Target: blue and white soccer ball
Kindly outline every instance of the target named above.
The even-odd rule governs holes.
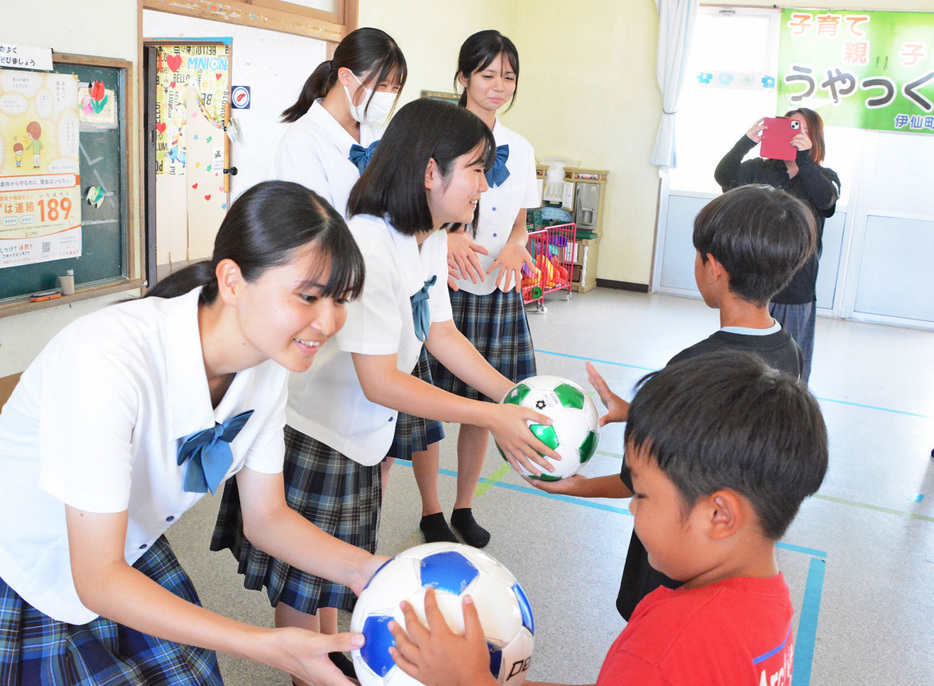
[[[502,403],[519,405],[537,411],[550,417],[554,422],[549,426],[529,422],[529,427],[536,437],[561,456],[561,461],[548,460],[556,468],[551,472],[543,471],[541,476],[535,476],[520,466],[520,473],[528,477],[545,481],[555,481],[569,477],[581,470],[596,452],[599,436],[599,417],[595,404],[580,386],[567,379],[549,375],[537,375],[523,380],[512,387],[503,398]],[[505,457],[497,444],[501,455]]]
[[[468,593],[474,600],[488,645],[491,672],[500,684],[521,684],[529,667],[534,641],[534,625],[531,609],[524,591],[508,569],[487,553],[463,544],[444,542],[419,545],[402,552],[385,564],[372,578],[357,600],[350,624],[350,631],[363,633],[366,639],[365,645],[352,653],[357,678],[362,686],[413,686],[420,683],[397,668],[388,650],[395,642],[388,628],[389,621],[394,620],[404,627],[405,623],[399,604],[404,600],[411,604],[421,622],[427,626],[424,609],[424,598],[427,587],[435,588],[439,606],[449,627],[462,635],[465,631],[462,608],[462,597]]]

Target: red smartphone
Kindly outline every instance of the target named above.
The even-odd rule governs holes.
[[[788,161],[796,159],[797,149],[791,143],[792,138],[800,131],[800,123],[787,117],[766,117],[763,121],[765,128],[762,132],[760,144],[760,156],[764,158]]]

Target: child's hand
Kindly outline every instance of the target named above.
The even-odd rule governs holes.
[[[456,279],[469,277],[473,283],[484,280],[485,276],[477,254],[487,255],[489,251],[481,245],[476,243],[466,230],[462,229],[448,234],[448,263],[449,275],[448,284],[453,290],[457,290]]]
[[[548,416],[518,405],[508,404],[489,405],[491,413],[489,428],[506,459],[515,470],[520,471],[517,464],[536,475],[540,475],[542,470],[554,472],[554,468],[543,455],[547,455],[551,460],[561,460],[561,456],[540,441],[529,428],[528,422],[549,426],[554,422]]]
[[[626,401],[611,391],[602,377],[596,370],[590,362],[586,362],[586,367],[588,374],[588,380],[597,392],[602,402],[607,407],[608,412],[599,419],[599,426],[602,427],[609,423],[616,422],[623,422],[627,421],[630,404]]]
[[[524,245],[513,243],[507,243],[503,248],[497,258],[486,273],[491,274],[497,269],[501,267],[500,271],[496,278],[496,285],[505,292],[514,289],[521,294],[522,270],[524,265],[530,269],[534,267],[534,261]]]
[[[390,654],[400,669],[427,686],[476,686],[493,685],[497,683],[490,673],[489,662],[489,653],[476,607],[469,596],[465,596],[462,604],[466,632],[463,636],[453,633],[446,623],[437,602],[434,589],[428,588],[425,597],[425,615],[428,624],[427,628],[420,623],[410,604],[404,601],[401,605],[408,633],[395,620],[388,624],[397,646],[389,648]]]
[[[523,476],[532,486],[548,493],[574,496],[579,495],[579,491],[587,480],[587,476],[576,474],[569,477],[556,481],[544,481]]]

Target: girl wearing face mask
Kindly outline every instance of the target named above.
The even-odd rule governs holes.
[[[336,48],[332,59],[321,63],[306,80],[298,101],[282,113],[281,120],[291,124],[280,143],[275,160],[276,178],[303,184],[323,197],[344,216],[350,190],[361,174],[384,128],[382,124],[393,108],[405,82],[407,74],[406,60],[396,42],[381,29],[360,28],[347,35]]]

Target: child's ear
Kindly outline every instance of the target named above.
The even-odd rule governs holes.
[[[225,304],[233,304],[240,292],[245,281],[243,278],[242,273],[237,263],[230,259],[224,259],[219,262],[215,270],[215,274],[218,284],[218,295]]]
[[[715,282],[725,278],[728,279],[728,274],[726,270],[723,266],[710,252],[706,254],[705,268],[709,282]]]
[[[727,538],[738,532],[744,525],[749,514],[748,505],[744,499],[735,492],[724,489],[711,494],[707,499],[709,535],[712,539],[719,540]]]

